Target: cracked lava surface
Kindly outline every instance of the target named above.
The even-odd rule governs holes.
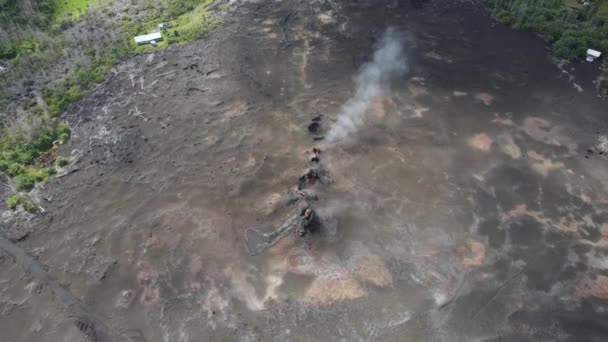
[[[495,23],[478,4],[456,1],[284,1],[243,2],[235,10],[235,21],[224,24],[199,42],[121,61],[105,83],[64,115],[74,128],[73,138],[63,152],[73,154],[72,172],[49,181],[44,190],[46,214],[35,218],[20,246],[36,257],[52,275],[108,326],[133,341],[606,341],[608,334],[608,159],[599,143],[608,132],[604,121],[608,105],[595,97],[591,82],[581,77],[584,92],[579,93],[549,60],[543,44],[536,38]],[[330,126],[339,108],[353,93],[352,75],[373,54],[373,43],[389,25],[407,34],[409,73],[394,82],[392,89],[370,107],[363,126],[348,143],[324,146],[306,131],[311,119],[322,113],[322,125]],[[5,341],[85,341],[50,292],[29,278],[7,257],[0,264],[0,330]],[[245,240],[247,227],[268,231],[278,226],[299,177],[309,168],[312,148],[323,146],[322,160],[333,180],[330,185],[314,185],[320,199],[312,203],[319,214],[336,218],[338,226],[311,234],[306,240],[293,233],[258,256],[248,255]]]

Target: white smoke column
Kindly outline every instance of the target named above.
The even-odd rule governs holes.
[[[401,35],[389,28],[383,35],[378,44],[371,62],[364,64],[354,78],[356,85],[355,95],[351,98],[342,106],[338,115],[337,121],[327,134],[326,137],[328,144],[344,139],[351,134],[355,132],[364,124],[364,120],[368,110],[373,103],[389,89],[390,81],[392,78],[401,76],[408,71]]]

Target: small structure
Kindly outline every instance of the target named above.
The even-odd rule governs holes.
[[[601,57],[601,52],[592,49],[588,49],[587,52],[587,56],[586,60],[589,62],[593,62],[596,58],[597,59]]]
[[[156,32],[148,34],[134,37],[134,38],[137,45],[150,43],[153,41],[158,42],[156,41],[160,41],[163,39],[161,33],[160,32]]]

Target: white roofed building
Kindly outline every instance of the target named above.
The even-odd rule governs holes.
[[[160,32],[156,32],[148,34],[134,37],[135,42],[139,45],[141,44],[145,44],[150,43],[153,41],[158,41],[162,40],[162,36]]]
[[[602,53],[599,51],[592,49],[588,49],[587,52],[587,56],[586,60],[589,62],[593,62],[596,59],[600,58]]]

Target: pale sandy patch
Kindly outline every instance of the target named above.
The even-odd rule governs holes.
[[[415,113],[410,117],[415,118],[422,118],[424,114],[430,110],[430,108],[426,107],[418,107],[413,109],[413,113]]]
[[[239,101],[231,106],[225,113],[224,111],[224,116],[231,119],[237,117],[241,116],[247,112],[247,103],[243,101]]]
[[[544,215],[543,211],[536,211],[528,209],[526,204],[521,204],[516,206],[508,212],[504,212],[500,214],[500,218],[501,222],[506,223],[526,217],[530,217],[543,225],[544,228],[558,231],[565,234],[573,235],[579,237],[588,235],[587,227],[596,225],[589,214],[582,217],[576,217],[572,214],[568,214],[552,220]],[[602,232],[602,238],[604,238],[606,233],[608,233],[608,226],[607,224],[605,230],[600,229]],[[594,244],[584,239],[582,239],[585,243]],[[595,244],[603,243],[601,241]]]
[[[425,54],[426,57],[439,61],[447,63],[453,63],[452,59],[446,56],[444,56],[440,54],[435,51],[432,51]]]
[[[492,122],[499,125],[504,126],[512,127],[516,125],[515,124],[511,119],[507,118],[502,118],[498,117],[494,119],[493,118]]]
[[[378,255],[368,255],[360,257],[354,258],[353,262],[352,271],[355,278],[361,282],[371,284],[375,286],[382,287],[392,286],[393,280],[392,276],[383,260]]]
[[[542,175],[546,177],[550,171],[552,171],[566,167],[562,162],[555,162],[532,150],[527,152],[527,155],[531,164],[532,169]]]
[[[575,296],[580,297],[587,298],[592,297],[601,299],[608,300],[608,276],[599,275],[597,276],[588,276],[581,281],[575,288]]]
[[[537,141],[542,142],[546,144],[557,146],[561,146],[560,142],[557,140],[552,132],[553,128],[551,123],[544,119],[537,117],[529,117],[524,120],[523,127],[524,132],[533,139]]]
[[[489,151],[493,143],[493,140],[485,133],[479,133],[472,137],[468,140],[468,144],[473,148],[478,150],[485,151],[485,152]]]
[[[333,277],[316,278],[311,285],[305,292],[304,297],[304,301],[313,304],[326,304],[359,298],[365,295],[365,292],[358,282],[351,277],[338,275]]]
[[[269,215],[275,211],[284,202],[284,196],[279,193],[271,193],[265,197],[263,201],[259,201],[257,207],[257,211],[264,213],[265,216]]]
[[[483,243],[472,239],[467,241],[468,252],[469,251],[471,255],[464,258],[462,263],[465,268],[477,266],[481,266],[482,265],[486,255],[486,249]]]
[[[417,84],[411,84],[411,82],[408,86],[408,89],[410,93],[411,93],[413,97],[417,97],[427,95],[429,94],[429,92],[427,88],[421,85]]]
[[[138,284],[142,290],[140,299],[141,303],[146,304],[153,304],[158,302],[160,298],[160,293],[158,281],[159,281],[159,274],[157,270],[151,266],[148,262],[144,261],[138,261],[137,266],[138,272],[136,278]]]
[[[498,135],[497,143],[500,148],[502,152],[508,155],[514,159],[519,159],[522,155],[521,149],[515,143],[513,137],[509,134],[504,134]]]
[[[231,287],[231,294],[245,303],[248,308],[253,311],[259,311],[264,309],[266,302],[278,298],[278,290],[283,281],[283,278],[281,273],[272,272],[264,277],[264,292],[261,296],[254,286],[251,280],[255,279],[256,269],[246,270],[230,267],[224,270],[224,274],[230,279]]]
[[[490,94],[483,92],[475,94],[475,98],[476,100],[482,103],[486,106],[491,106],[494,100],[494,96],[493,96]]]
[[[247,169],[252,168],[255,166],[256,166],[256,159],[252,156],[251,155],[243,165],[243,168]]]
[[[603,223],[600,227],[600,231],[601,235],[600,239],[598,241],[582,240],[583,243],[597,247],[604,248],[608,247],[608,223]]]
[[[500,213],[500,220],[503,222],[509,222],[515,219],[519,219],[525,217],[530,217],[534,219],[538,222],[542,224],[551,224],[551,220],[543,216],[543,212],[539,211],[533,211],[528,209],[526,204],[519,204],[509,211],[504,213]]]
[[[369,115],[370,119],[376,121],[380,120],[384,118],[386,114],[386,107],[384,99],[376,99],[371,105],[369,109]]]
[[[333,13],[330,11],[328,11],[317,15],[317,18],[321,23],[326,24],[330,24],[335,22],[335,18],[333,17]]]

